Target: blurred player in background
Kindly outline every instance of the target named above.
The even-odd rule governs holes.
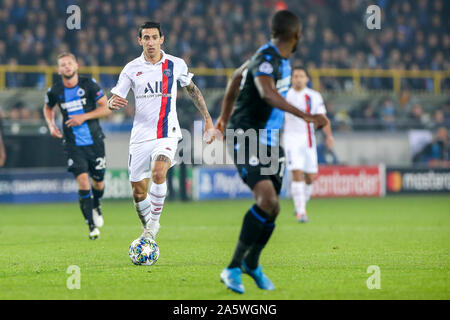
[[[236,130],[264,129],[259,138],[258,150],[264,144],[268,150],[274,150],[278,152],[278,172],[268,175],[263,175],[260,170],[264,167],[259,159],[259,152],[250,155],[248,139],[244,145],[235,144],[234,160],[239,173],[242,179],[250,188],[254,195],[255,203],[247,212],[244,218],[239,239],[232,259],[228,267],[223,270],[220,276],[227,288],[239,293],[244,293],[244,287],[242,283],[242,271],[250,275],[255,281],[259,288],[267,290],[274,290],[274,285],[262,271],[262,267],[258,263],[261,252],[269,240],[275,227],[275,220],[280,210],[279,198],[284,170],[284,153],[276,136],[270,133],[278,133],[283,124],[284,110],[308,121],[316,121],[318,126],[326,125],[326,119],[307,114],[294,107],[284,99],[291,83],[291,69],[289,59],[290,55],[294,52],[301,37],[301,24],[299,18],[291,12],[286,10],[277,12],[272,19],[271,40],[257,51],[252,58],[235,72],[226,90],[222,106],[222,111],[216,125],[217,129],[224,133],[226,127]],[[237,152],[245,152],[245,165],[237,162]],[[233,113],[233,105],[237,96],[236,107]]]
[[[286,158],[287,162],[286,167],[291,173],[291,193],[294,203],[298,222],[308,222],[308,217],[306,211],[306,205],[311,196],[314,176],[318,171],[318,162],[316,141],[314,132],[315,128],[313,123],[309,123],[300,118],[286,113],[282,138],[284,147],[286,151]],[[291,104],[306,114],[316,115],[320,115],[325,118],[326,111],[323,99],[320,93],[307,87],[309,81],[309,77],[306,69],[300,65],[293,68],[292,79],[292,86],[287,93],[286,100]],[[330,122],[322,128],[325,135],[325,143],[328,149],[332,149],[334,144],[334,139],[332,133]]]
[[[105,159],[104,135],[100,126],[98,119],[106,116],[111,113],[107,106],[107,99],[99,85],[91,78],[78,76],[78,66],[75,56],[70,53],[62,53],[57,58],[58,73],[62,76],[62,81],[57,81],[47,92],[43,111],[51,136],[57,138],[64,138],[63,142],[68,161],[69,171],[73,173],[78,184],[79,203],[86,222],[89,227],[89,239],[97,239],[100,234],[98,227],[102,227],[104,222],[100,206],[100,201],[104,192],[104,176],[106,164]],[[58,104],[63,116],[63,135],[55,124],[55,111],[54,106]],[[92,187],[88,177],[92,178]]]
[[[166,175],[170,167],[174,165],[174,158],[176,153],[178,142],[182,137],[177,117],[176,106],[177,81],[184,87],[197,108],[203,116],[205,121],[205,136],[215,130],[202,94],[192,80],[193,74],[189,72],[186,63],[180,58],[167,54],[161,49],[164,39],[160,24],[155,22],[147,22],[140,26],[138,40],[143,49],[141,56],[128,63],[121,72],[117,85],[110,91],[113,95],[108,102],[109,109],[117,110],[126,106],[128,102],[126,98],[129,90],[133,89],[135,100],[135,116],[130,140],[128,164],[129,170],[129,178],[131,182],[135,207],[144,229],[141,237],[155,238],[160,230],[160,218],[167,192]],[[207,143],[213,142],[214,136],[206,137]],[[149,190],[150,176],[152,182]]]

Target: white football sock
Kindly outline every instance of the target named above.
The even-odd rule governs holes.
[[[298,214],[305,214],[306,209],[305,192],[305,183],[304,181],[298,182],[294,181],[292,182],[291,183],[291,192],[297,215]]]
[[[143,200],[139,202],[135,203],[134,203],[136,210],[137,213],[140,219],[143,226],[145,227],[150,218],[151,205],[151,201],[149,196],[148,196]]]
[[[166,182],[164,182],[161,184],[152,183],[149,194],[151,201],[151,213],[150,217],[151,223],[159,222],[163,207],[167,191],[167,186]]]

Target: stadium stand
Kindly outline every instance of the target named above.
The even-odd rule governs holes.
[[[275,10],[286,8],[294,11],[303,19],[303,40],[293,59],[293,64],[304,64],[313,72],[312,86],[328,92],[337,92],[357,89],[389,92],[388,96],[368,96],[355,101],[334,104],[337,111],[329,110],[336,130],[401,130],[407,128],[424,128],[437,127],[435,113],[448,125],[450,112],[446,99],[424,99],[416,96],[417,92],[431,93],[450,89],[450,78],[413,76],[401,78],[390,72],[421,72],[450,70],[450,35],[445,31],[449,29],[449,3],[441,0],[376,1],[383,11],[382,30],[368,30],[364,24],[365,11],[370,1],[332,0],[298,1],[294,0],[232,1],[204,0],[191,1],[173,0],[124,1],[114,0],[105,2],[97,0],[76,2],[67,0],[3,0],[0,5],[0,66],[25,66],[40,67],[53,66],[57,54],[67,50],[75,53],[82,67],[121,66],[141,53],[136,40],[136,26],[148,19],[160,21],[166,34],[165,50],[185,59],[190,66],[199,70],[230,69],[237,67],[251,55],[268,37],[267,21]],[[28,87],[44,90],[48,83],[44,73],[4,72],[4,87],[10,89]],[[6,117],[14,119],[40,119],[40,112],[34,112],[35,107],[24,100],[0,99],[0,105]],[[82,13],[82,30],[66,31],[67,6],[75,3],[79,5]],[[202,78],[202,73],[196,72],[198,85],[202,88],[224,88],[226,78]],[[99,79],[103,87],[111,89],[117,78],[117,74],[100,74]],[[218,113],[219,96],[209,102],[214,116]],[[348,75],[333,76],[329,69],[347,70]],[[371,70],[388,71],[388,76],[375,77]],[[366,70],[370,74],[354,77],[355,70]],[[331,101],[326,105],[332,110]]]

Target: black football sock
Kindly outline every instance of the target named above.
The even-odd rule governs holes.
[[[104,189],[98,190],[93,187],[92,186],[93,200],[93,208],[98,208],[100,205],[100,200],[103,196],[104,192]]]
[[[231,268],[240,267],[244,256],[248,249],[259,239],[264,228],[265,223],[270,219],[270,216],[255,204],[249,210],[246,214],[244,218],[239,239],[238,243],[235,250],[232,260],[228,267]]]
[[[258,265],[259,258],[262,251],[265,246],[269,240],[276,225],[272,222],[266,222],[263,230],[260,236],[257,240],[249,250],[245,258],[245,262],[249,269],[255,269]]]
[[[91,190],[80,190],[78,191],[79,195],[79,199],[80,207],[86,222],[89,226],[90,231],[91,230],[96,227],[95,226],[93,219],[92,213],[93,207],[93,202]]]

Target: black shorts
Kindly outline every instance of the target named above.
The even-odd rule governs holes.
[[[103,181],[106,166],[105,157],[105,148],[103,140],[97,140],[93,145],[85,146],[77,146],[70,144],[65,144],[65,151],[67,156],[68,162],[68,171],[73,173],[75,177],[82,173],[88,173],[93,180],[98,181]]]
[[[232,146],[234,147],[233,154],[234,163],[243,182],[252,190],[257,183],[262,180],[271,180],[278,195],[280,194],[285,168],[285,157],[283,148],[280,146],[273,147],[263,146],[259,143],[256,148],[256,152],[250,149],[248,139],[245,143],[245,151],[239,160],[239,150],[242,150],[242,146],[237,143],[236,138]],[[262,152],[264,159],[261,159],[260,149]],[[265,148],[261,150],[262,146]]]

